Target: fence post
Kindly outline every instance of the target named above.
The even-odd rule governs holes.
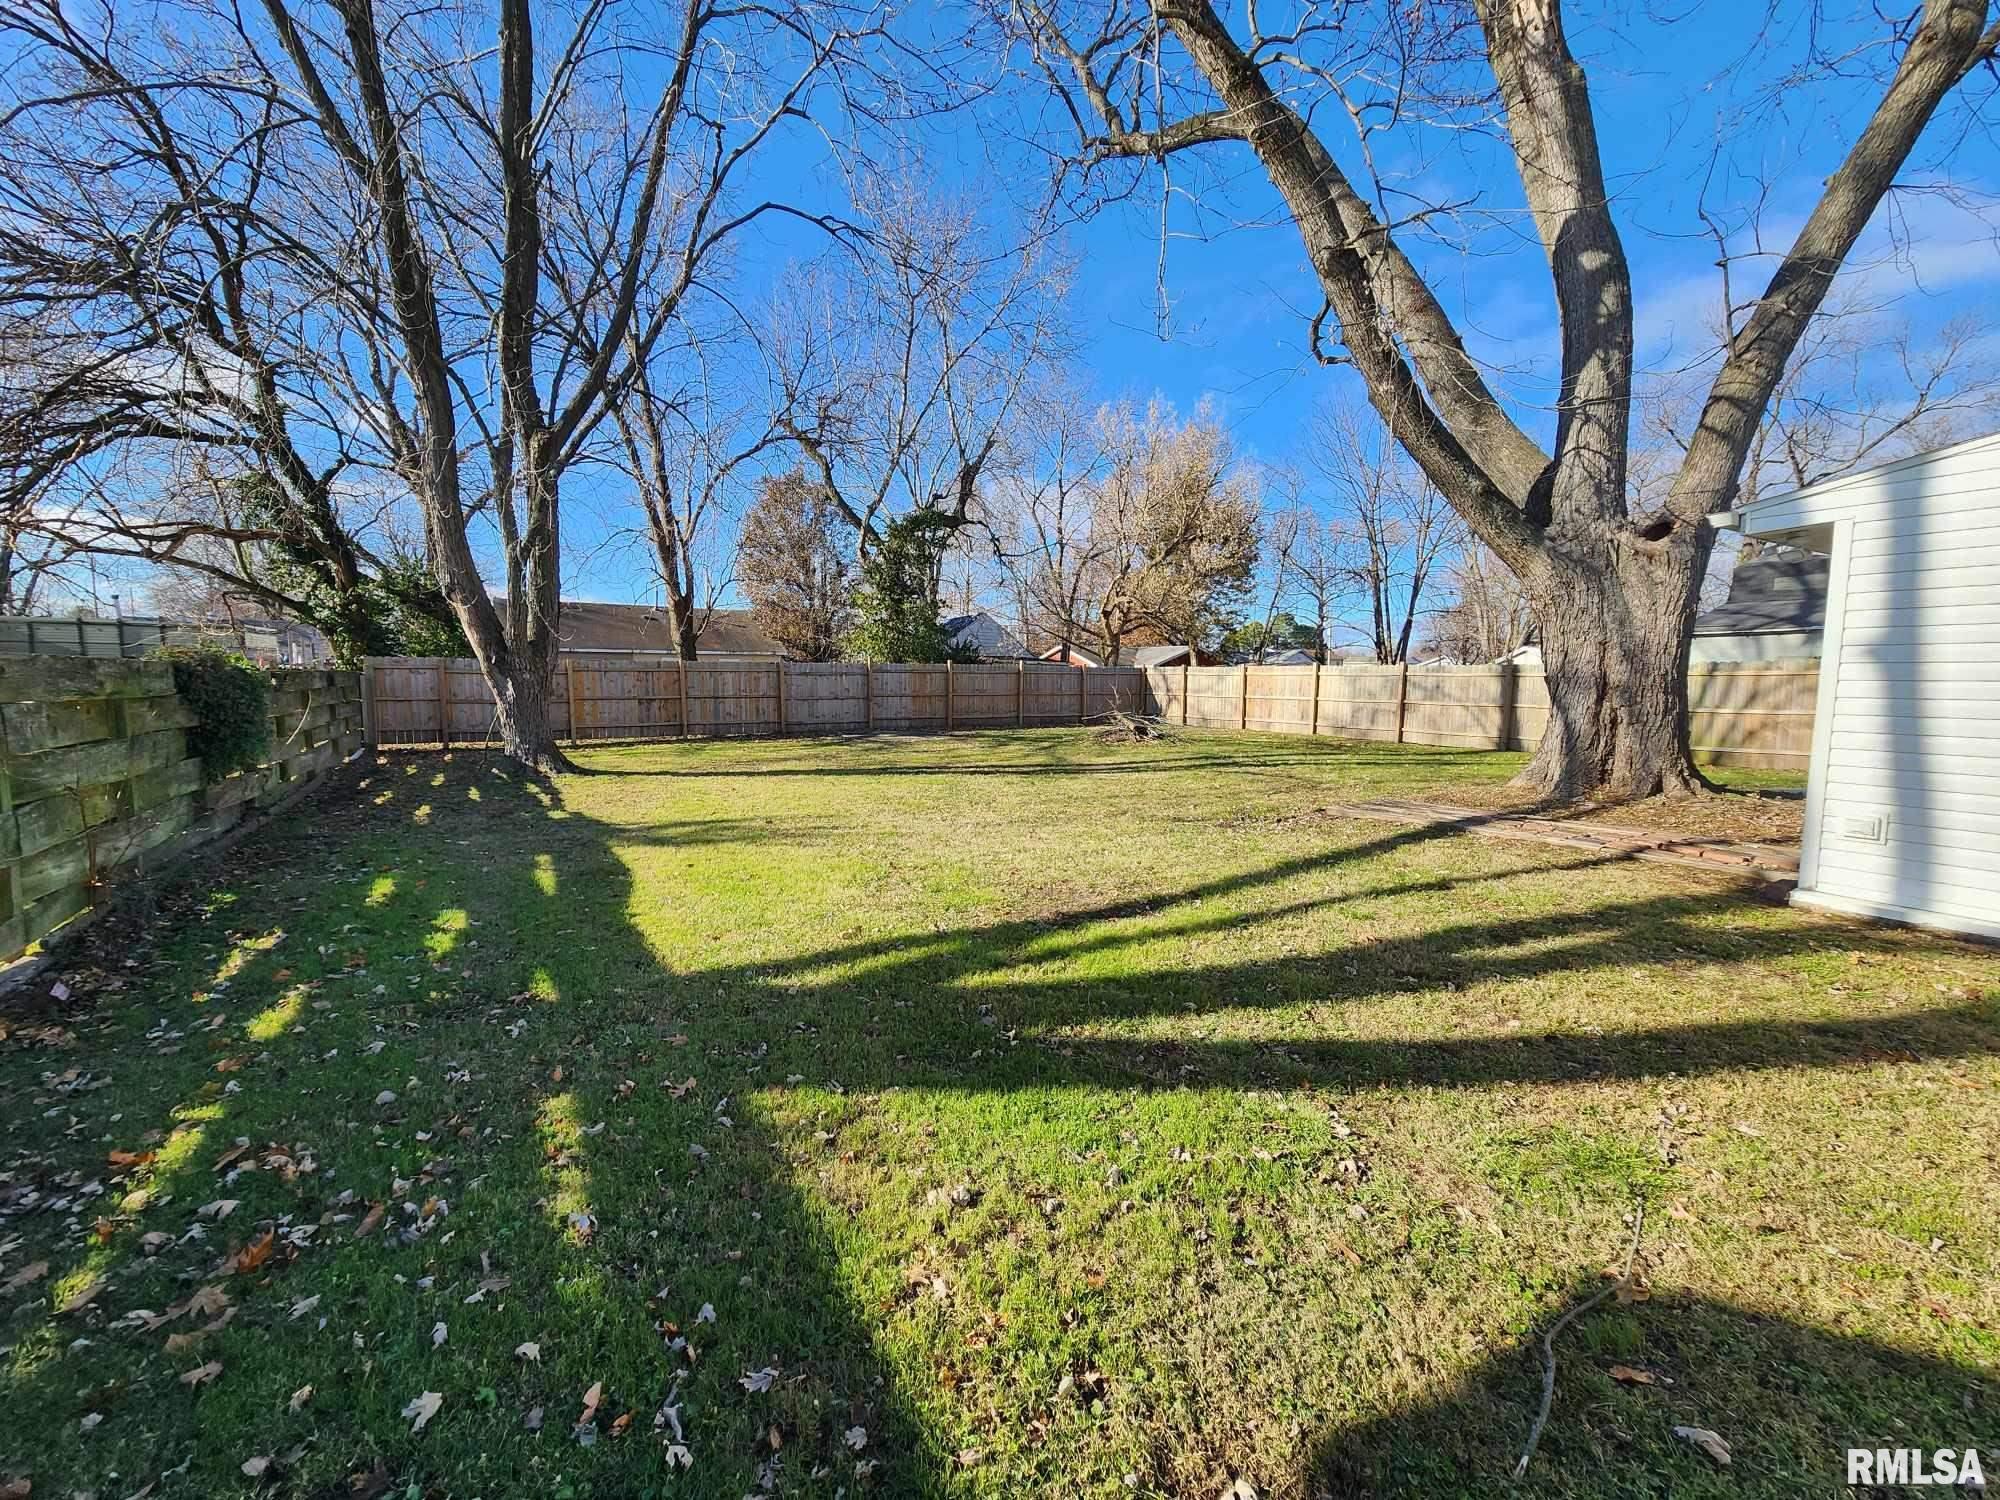
[[[1239,729],[1247,729],[1248,673],[1250,669],[1247,662],[1240,667]]]
[[[564,668],[569,719],[570,739],[573,745],[580,742],[580,720],[578,704],[575,657],[564,657]]]
[[[1025,660],[1017,657],[1016,698],[1016,728],[1024,727],[1025,720],[1024,713]]]
[[[872,733],[875,727],[875,709],[873,685],[873,662],[864,662],[865,685],[866,723],[867,730]]]
[[[946,661],[947,675],[945,699],[946,717],[946,729],[949,733],[954,727],[954,688],[955,676],[953,662]]]
[[[379,748],[379,715],[375,702],[375,663],[373,658],[364,658],[362,672],[362,714],[364,743],[371,748]]]
[[[1406,660],[1398,664],[1398,677],[1395,742],[1399,744],[1404,743],[1408,696],[1407,690],[1408,678],[1408,664]]]
[[[1182,669],[1181,697],[1180,706],[1180,722],[1184,727],[1189,723],[1190,663],[1184,663]]]
[[[1077,725],[1082,726],[1087,720],[1087,679],[1091,669],[1086,666],[1077,668],[1078,687],[1077,696]]]
[[[437,671],[439,732],[441,748],[449,749],[451,744],[450,731],[450,711],[451,707],[450,690],[449,659],[439,657]]]
[[[683,739],[691,737],[691,724],[689,714],[688,675],[688,663],[684,657],[677,661],[678,688],[682,735]]]
[[[781,737],[787,733],[786,697],[785,690],[786,664],[781,658],[775,665],[777,685],[777,704],[778,732]]]
[[[1309,734],[1315,737],[1318,733],[1319,713],[1323,664],[1315,662],[1314,668],[1312,702]]]

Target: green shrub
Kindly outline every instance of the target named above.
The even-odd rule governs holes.
[[[252,770],[261,764],[270,744],[270,681],[264,672],[239,655],[214,648],[171,647],[160,650],[156,656],[171,663],[178,697],[198,715],[198,722],[186,730],[188,749],[201,760],[205,782],[213,784],[238,771]]]

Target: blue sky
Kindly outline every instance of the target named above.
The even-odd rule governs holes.
[[[1740,296],[1762,284],[1774,262],[1751,252],[1782,250],[1867,115],[1892,58],[1885,23],[1861,0],[1844,21],[1790,0],[1772,0],[1770,15],[1744,0],[1688,0],[1668,16],[1640,2],[1567,7],[1571,43],[1590,73],[1600,139],[1634,276],[1642,361],[1656,371],[1699,364],[1720,299],[1715,247],[1697,212],[1704,200],[1728,229]],[[1082,346],[1076,374],[1094,402],[1161,395],[1185,413],[1207,400],[1247,458],[1280,464],[1296,454],[1307,418],[1319,402],[1361,399],[1352,376],[1315,365],[1306,348],[1307,321],[1320,302],[1295,233],[1246,147],[1215,147],[1174,159],[1163,310],[1157,280],[1162,247],[1158,173],[1148,167],[1128,200],[1067,226],[1063,237],[1078,266],[1069,308]],[[1546,433],[1556,322],[1545,264],[1524,213],[1512,159],[1488,134],[1418,126],[1377,145],[1377,160],[1411,193],[1472,204],[1447,237],[1403,239],[1527,429]],[[1990,196],[2000,190],[1991,77],[1972,83],[1921,143],[1899,193],[1858,250],[1849,280],[1923,336],[1953,317],[1994,307],[2000,279]],[[989,196],[1002,220],[1008,193],[1031,199],[1044,182],[1044,157],[1020,144],[1021,136],[1062,124],[1040,85],[1016,75],[974,108],[925,127],[926,173],[945,190]],[[606,474],[576,472],[565,493],[566,596],[614,600],[647,600],[653,591],[636,508]],[[836,209],[843,200],[820,137],[803,125],[761,168],[756,193]],[[739,303],[755,307],[788,261],[821,247],[799,226],[775,222],[742,245]],[[1813,49],[1843,59],[1842,74],[1779,88]],[[954,11],[916,6],[915,24],[950,32]],[[1356,151],[1328,117],[1327,141],[1352,173]],[[129,608],[144,579],[121,579]],[[1267,24],[1283,0],[1263,0]]]
[[[1767,277],[1774,262],[1753,252],[1782,250],[1865,118],[1878,90],[1866,77],[1831,79],[1777,92],[1773,84],[1808,53],[1806,8],[1780,4],[1775,20],[1744,4],[1706,3],[1660,18],[1626,7],[1610,22],[1594,7],[1569,7],[1571,42],[1589,69],[1599,130],[1633,274],[1642,360],[1660,371],[1699,361],[1721,298],[1717,253],[1697,211],[1704,201],[1730,232],[1739,300]],[[1207,399],[1227,423],[1246,457],[1281,462],[1295,451],[1302,425],[1317,402],[1361,396],[1351,375],[1317,366],[1306,353],[1306,321],[1320,303],[1295,234],[1244,147],[1211,147],[1201,160],[1176,158],[1166,257],[1165,316],[1156,286],[1161,243],[1157,171],[1134,196],[1067,231],[1079,268],[1071,309],[1084,342],[1081,375],[1099,399],[1163,395],[1184,412]],[[1418,130],[1383,157],[1414,191],[1477,203],[1451,244],[1406,241],[1525,426],[1544,433],[1556,322],[1544,260],[1521,209],[1520,185],[1501,146],[1482,136]],[[2000,263],[1983,199],[2000,185],[2000,149],[1962,105],[1932,128],[1904,180],[1924,190],[1950,180],[1972,203],[1931,191],[1904,192],[1876,221],[1856,255],[1851,280],[1923,334],[1956,314],[1993,304]],[[1014,132],[1038,100],[1020,91],[1002,95],[930,142],[931,168],[945,179],[993,185],[1021,160],[991,142]],[[569,592],[579,597],[646,598],[644,562],[634,550],[595,546],[600,518],[578,513],[569,524],[581,556]],[[1852,23],[1824,19],[1816,39],[1823,54],[1847,54],[1853,74],[1887,66],[1883,22],[1863,10]],[[1335,150],[1352,169],[1351,141],[1333,136]]]

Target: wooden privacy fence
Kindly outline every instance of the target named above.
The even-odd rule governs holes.
[[[124,873],[156,865],[218,836],[250,814],[283,802],[362,746],[360,683],[357,673],[283,669],[272,672],[270,748],[264,766],[205,786],[200,761],[188,755],[185,731],[198,717],[176,694],[171,666],[163,662],[66,657],[0,659],[0,961],[10,958],[92,904]]]
[[[1196,726],[1318,735],[1487,750],[1532,748],[1538,743],[1550,712],[1541,668],[1492,665],[1457,667],[1308,666],[1158,667],[1146,672],[1150,708],[1168,721]],[[1818,674],[1815,660],[1767,663],[1698,665],[1690,670],[1690,732],[1697,758],[1709,763],[1767,769],[1805,770],[1809,759]]]
[[[594,740],[841,733],[1077,724],[1115,708],[1146,711],[1146,675],[1138,668],[1080,668],[1036,661],[957,664],[823,664],[770,661],[683,661],[658,654],[565,654],[556,670],[551,707],[559,739]],[[488,744],[495,732],[495,701],[472,659],[369,658],[364,671],[370,743],[377,746]]]

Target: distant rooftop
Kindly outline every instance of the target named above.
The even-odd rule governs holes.
[[[1697,617],[1692,631],[1697,636],[1816,632],[1824,628],[1829,558],[1785,547],[1740,561],[1731,577],[1726,603]]]
[[[678,646],[670,632],[667,612],[658,606],[566,600],[561,603],[560,627],[561,650],[673,652]],[[717,609],[709,613],[696,645],[699,657],[776,657],[783,654],[781,648],[756,625],[751,610]],[[496,609],[505,610],[505,598],[495,598]]]

